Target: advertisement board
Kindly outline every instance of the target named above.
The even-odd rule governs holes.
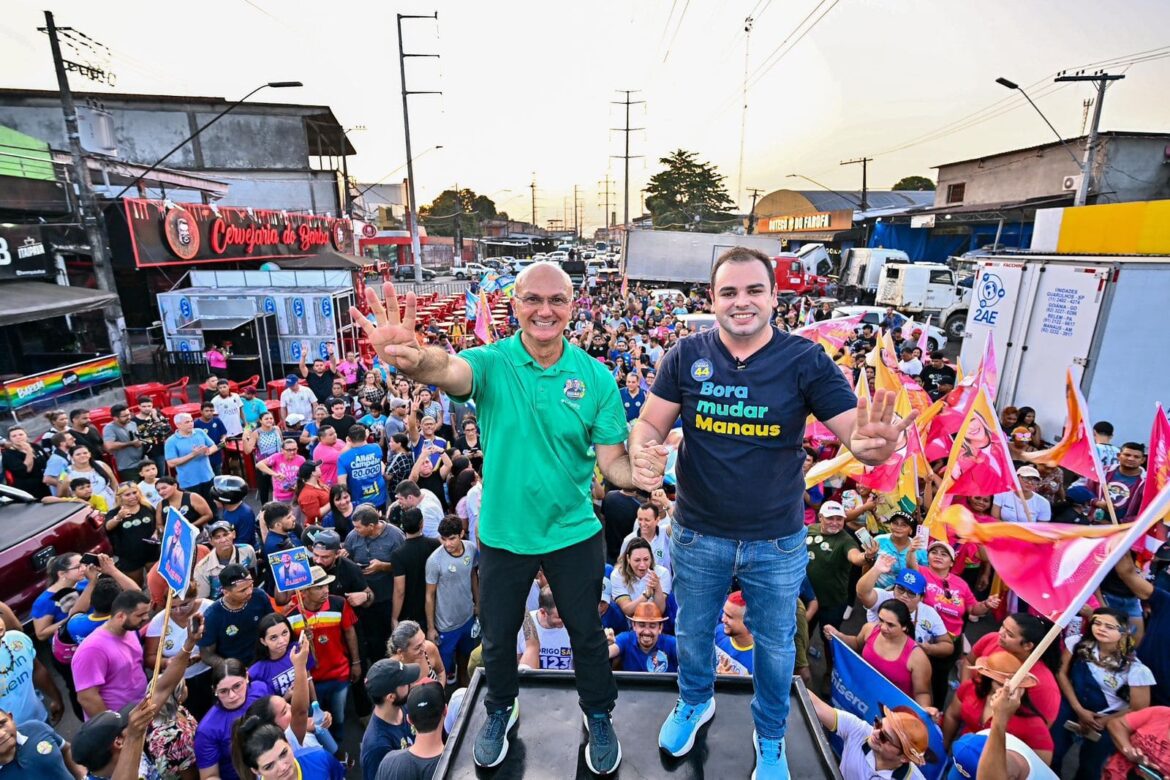
[[[59,368],[6,381],[0,385],[0,412],[18,409],[28,405],[72,393],[82,388],[94,386],[117,380],[121,377],[121,371],[117,358],[111,354]]]

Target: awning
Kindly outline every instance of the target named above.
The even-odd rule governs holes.
[[[206,317],[193,320],[176,328],[176,332],[182,334],[192,333],[197,334],[206,331],[232,331],[244,326],[263,314],[249,316],[221,317]]]
[[[314,270],[319,269],[328,270],[337,269],[356,270],[375,265],[380,261],[376,258],[364,257],[340,253],[330,249],[325,249],[312,256],[290,258],[278,258],[273,261],[283,270]]]
[[[79,287],[68,287],[50,283],[29,281],[0,284],[0,326],[16,324],[100,309],[117,301],[117,294]]]

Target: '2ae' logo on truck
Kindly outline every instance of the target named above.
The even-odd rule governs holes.
[[[996,309],[997,305],[1006,295],[1001,277],[993,273],[985,273],[979,281],[977,288],[978,304],[975,314],[974,321],[994,327],[999,313]]]

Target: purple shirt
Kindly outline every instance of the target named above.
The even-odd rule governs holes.
[[[290,691],[295,680],[295,671],[290,657],[293,645],[289,649],[281,659],[272,660],[266,659],[255,662],[248,670],[249,680],[267,683],[273,694],[283,696]],[[316,666],[315,659],[311,654],[308,660],[308,669],[310,673]]]
[[[146,692],[147,680],[143,664],[143,649],[137,634],[129,630],[119,638],[103,627],[90,634],[80,645],[71,662],[75,686],[78,691],[96,687],[107,709],[117,711],[127,704],[141,700]]]
[[[195,752],[197,767],[203,769],[218,766],[221,780],[239,780],[231,760],[232,730],[233,723],[245,714],[248,708],[258,699],[272,694],[267,684],[260,681],[250,681],[245,704],[234,710],[225,710],[218,702],[211,708],[199,723],[195,736]]]

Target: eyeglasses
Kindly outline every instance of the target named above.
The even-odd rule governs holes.
[[[876,730],[876,739],[881,744],[886,744],[900,751],[902,746],[882,728],[883,719],[879,716],[874,719],[874,726]]]
[[[218,688],[214,691],[216,696],[226,696],[237,693],[246,685],[246,681],[242,680],[225,688]]]
[[[1101,628],[1105,630],[1121,633],[1123,629],[1120,625],[1109,622],[1097,620],[1093,620],[1090,625],[1097,628]]]
[[[542,306],[547,302],[551,308],[564,308],[570,305],[571,301],[566,296],[560,295],[553,296],[546,298],[541,296],[531,295],[524,295],[519,298],[520,302],[527,308],[538,308]]]

